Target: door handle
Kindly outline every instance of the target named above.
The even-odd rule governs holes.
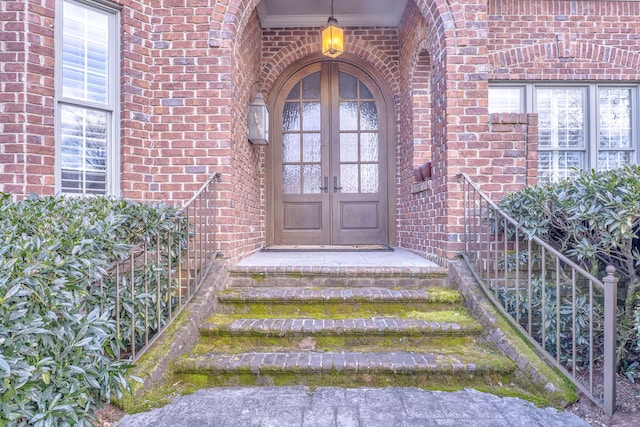
[[[323,187],[319,187],[321,191],[325,191],[323,192],[328,193],[329,185],[328,180],[328,176],[325,176],[324,179],[324,185]]]
[[[334,193],[337,192],[343,188],[341,187],[339,187],[338,184],[338,177],[334,175],[333,180]]]

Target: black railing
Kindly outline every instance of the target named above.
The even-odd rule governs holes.
[[[106,295],[105,304],[112,304],[111,310],[116,320],[116,331],[121,351],[116,357],[130,359],[134,362],[142,356],[152,343],[156,341],[198,291],[217,254],[215,229],[216,209],[216,185],[221,175],[217,173],[209,178],[195,195],[179,210],[179,214],[173,226],[156,234],[146,242],[134,247],[127,258],[115,264],[99,284],[104,290],[108,289],[115,295]]]

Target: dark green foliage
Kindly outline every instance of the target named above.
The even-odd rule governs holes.
[[[530,187],[506,197],[501,203],[501,207],[506,213],[519,221],[531,235],[538,236],[572,259],[596,277],[604,277],[606,265],[613,265],[619,278],[619,359],[623,372],[630,378],[640,378],[638,366],[640,342],[640,166],[628,166],[608,172],[581,171],[574,178],[550,185]]]
[[[546,279],[544,293],[542,287],[543,282],[538,274],[534,274],[535,278],[531,280],[531,299],[526,289],[520,289],[516,299],[516,291],[511,289],[507,292],[503,287],[498,289],[498,298],[510,315],[515,319],[519,319],[519,325],[529,333],[553,358],[557,358],[564,367],[572,372],[574,344],[575,338],[575,363],[578,370],[589,364],[590,343],[589,338],[590,312],[594,312],[596,319],[601,311],[601,307],[598,303],[594,304],[592,309],[585,292],[580,292],[574,303],[571,298],[571,284],[559,284],[560,295],[558,298],[558,288],[554,282]],[[594,343],[597,348],[602,343],[602,329],[597,323],[594,327]],[[559,349],[556,341],[560,337]],[[572,328],[575,320],[575,330]],[[558,317],[558,304],[560,305]]]
[[[0,425],[26,425],[47,426],[86,425],[94,410],[113,395],[118,396],[126,387],[128,362],[114,357],[128,344],[116,338],[113,278],[109,273],[114,261],[125,259],[133,246],[143,242],[148,243],[152,253],[167,242],[155,243],[158,231],[173,231],[176,252],[186,237],[174,231],[177,209],[160,205],[154,206],[102,197],[80,198],[33,197],[19,202],[12,202],[8,195],[0,195]],[[155,303],[155,297],[144,294],[136,304]],[[125,318],[121,327],[128,322]]]

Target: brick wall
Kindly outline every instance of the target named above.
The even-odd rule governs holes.
[[[432,68],[427,37],[427,21],[413,4],[409,4],[402,19],[400,29],[400,67],[401,72],[400,113],[398,132],[397,166],[398,194],[398,245],[428,256],[434,256],[433,241],[437,239],[442,218],[436,216],[437,195],[427,187],[424,191],[412,192],[412,186],[416,182],[413,169],[431,158],[433,131],[431,124],[431,100],[434,95],[431,85]]]
[[[432,175],[431,184],[414,193],[411,189],[413,162],[405,158],[400,169],[399,232],[400,244],[437,260],[449,258],[461,249],[463,205],[456,175],[467,166],[467,159],[460,156],[460,152],[479,142],[481,134],[489,132],[488,112],[487,108],[488,70],[486,39],[487,31],[487,4],[482,1],[453,2],[416,0],[416,5],[406,12],[400,34],[401,46],[409,52],[401,58],[401,74],[420,74],[419,65],[429,59],[429,91],[431,112],[430,128]],[[414,122],[409,128],[414,135],[402,139],[401,152],[416,152],[413,137],[425,133]],[[409,105],[420,101],[417,96],[424,96],[423,92],[403,93],[402,99]],[[420,14],[424,20],[424,35],[417,35],[420,20]]]
[[[1,107],[0,112],[0,191],[20,194],[24,194],[25,140],[25,82],[25,42],[24,38],[26,7],[24,1],[5,1],[0,4],[0,103]]]
[[[228,234],[224,240],[228,248],[225,252],[234,258],[254,251],[264,245],[266,237],[265,162],[265,147],[251,145],[247,139],[247,107],[256,93],[263,91],[259,80],[261,61],[261,29],[255,11],[247,24],[238,47],[239,54],[235,58],[234,71],[235,89],[233,94],[231,138],[233,145],[231,160],[234,171],[231,193],[229,197],[231,201],[230,212],[234,221],[228,223]]]
[[[491,80],[640,80],[640,27],[637,20],[640,15],[640,1],[570,1],[554,0],[535,2],[524,0],[488,0],[489,16],[488,40]]]
[[[538,114],[491,114],[490,119],[490,131],[481,135],[481,144],[460,154],[470,159],[467,163],[467,167],[461,171],[475,177],[474,180],[492,200],[497,201],[501,199],[508,193],[522,189],[526,185],[536,184],[537,171]]]
[[[11,192],[18,198],[31,193],[46,194],[53,194],[53,177],[55,154],[53,135],[53,86],[54,69],[53,58],[53,1],[4,1],[0,6],[0,102],[0,170],[0,191]]]
[[[537,131],[535,116],[491,116],[487,112],[487,95],[489,80],[640,80],[640,2],[488,0],[419,0],[411,1],[399,28],[346,28],[346,58],[359,58],[378,70],[394,98],[397,140],[396,176],[398,244],[434,258],[448,258],[461,248],[462,201],[456,175],[464,171],[496,197],[535,180]],[[265,149],[250,145],[246,138],[246,106],[258,90],[269,96],[277,78],[295,61],[318,52],[320,28],[260,30],[254,9],[260,0],[151,0],[121,0],[122,10],[121,115],[120,136],[122,195],[130,199],[184,202],[213,172],[221,172],[218,235],[224,254],[233,259],[253,251],[265,243]],[[11,1],[0,3],[0,189],[20,197],[31,192],[50,195],[54,190],[54,0]],[[433,163],[432,181],[413,193],[413,168],[427,159]]]

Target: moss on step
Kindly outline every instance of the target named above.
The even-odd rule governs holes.
[[[468,324],[476,322],[461,305],[441,304],[402,303],[386,304],[377,303],[333,304],[291,305],[271,305],[264,303],[246,305],[244,309],[231,313],[219,312],[207,319],[207,323],[226,324],[235,319],[250,318],[258,319],[275,318],[304,318],[321,320],[332,319],[338,320],[355,318],[390,317],[410,318],[431,321],[454,322],[460,324]]]
[[[534,347],[521,332],[506,319],[504,315],[497,310],[492,306],[484,307],[493,311],[496,315],[496,326],[505,334],[505,338],[521,357],[525,358],[527,362],[532,364],[537,372],[557,387],[557,390],[549,390],[539,384],[535,384],[531,379],[522,375],[516,378],[516,382],[537,394],[543,394],[550,405],[559,408],[565,407],[569,404],[578,400],[577,387],[564,375],[556,368],[550,366],[538,355],[537,351]]]
[[[459,325],[470,325],[478,322],[464,310],[444,310],[442,311],[430,311],[426,312],[418,311],[409,311],[404,313],[403,318],[421,320],[431,322],[455,323]]]
[[[303,299],[295,299],[271,297],[258,298],[246,300],[242,298],[242,291],[238,289],[230,289],[221,293],[219,297],[221,303],[245,305],[256,303],[267,303],[271,305],[290,304],[297,304],[336,303],[342,305],[349,305],[353,303],[399,303],[404,304],[413,302],[449,304],[455,304],[462,303],[463,299],[462,295],[459,291],[449,288],[438,287],[422,288],[416,288],[414,290],[419,291],[428,297],[427,301],[422,297],[404,297],[400,299],[384,300],[377,301],[371,297],[354,295],[344,299],[340,298],[327,299],[323,297],[306,297]],[[354,287],[305,287],[302,291],[317,291],[321,290],[342,291],[354,291]],[[398,290],[403,291],[409,289],[406,287],[396,287],[388,290]]]
[[[137,361],[133,370],[133,375],[138,377],[143,378],[155,371],[164,360],[170,349],[174,344],[174,339],[176,332],[182,328],[189,320],[189,313],[187,309],[179,314],[163,333],[162,339],[157,342]],[[171,394],[167,392],[165,386],[157,386],[150,389],[144,389],[144,385],[130,377],[128,384],[130,388],[130,392],[124,392],[121,400],[114,400],[111,402],[129,414],[132,408],[140,407],[139,412],[146,410],[140,403],[140,398],[144,401],[151,401],[158,406],[168,402],[167,396]],[[161,403],[154,403],[157,401]]]
[[[452,261],[449,269],[454,273],[452,279],[453,285],[460,289],[468,303],[473,308],[473,312],[480,320],[485,322],[491,336],[498,340],[502,348],[516,360],[521,372],[516,378],[516,382],[523,388],[530,390],[533,394],[543,396],[550,406],[561,408],[577,400],[578,396],[576,386],[555,368],[550,367],[538,354],[538,352],[534,347],[514,325],[490,302],[485,293],[476,283],[464,261]],[[501,333],[490,330],[495,329],[501,331]]]
[[[487,347],[478,343],[474,337],[455,335],[457,336],[402,336],[395,334],[380,336],[363,335],[357,336],[325,336],[313,337],[315,351],[335,352],[342,351],[366,352],[373,351],[397,351],[436,352],[446,354],[464,353],[467,347],[483,348]],[[229,336],[211,336],[202,338],[199,343],[194,349],[192,354],[197,355],[209,353],[231,353],[235,354],[249,351],[258,352],[276,352],[299,351],[302,344],[303,337]]]
[[[408,302],[404,303],[362,302],[347,303],[343,302],[307,303],[294,302],[283,304],[279,304],[264,302],[259,302],[233,306],[225,305],[220,311],[239,318],[245,317],[254,318],[290,317],[295,318],[304,317],[318,319],[337,319],[382,316],[388,315],[399,316],[406,312],[413,311],[439,311],[455,309],[464,310],[462,304],[434,303],[424,303]]]

